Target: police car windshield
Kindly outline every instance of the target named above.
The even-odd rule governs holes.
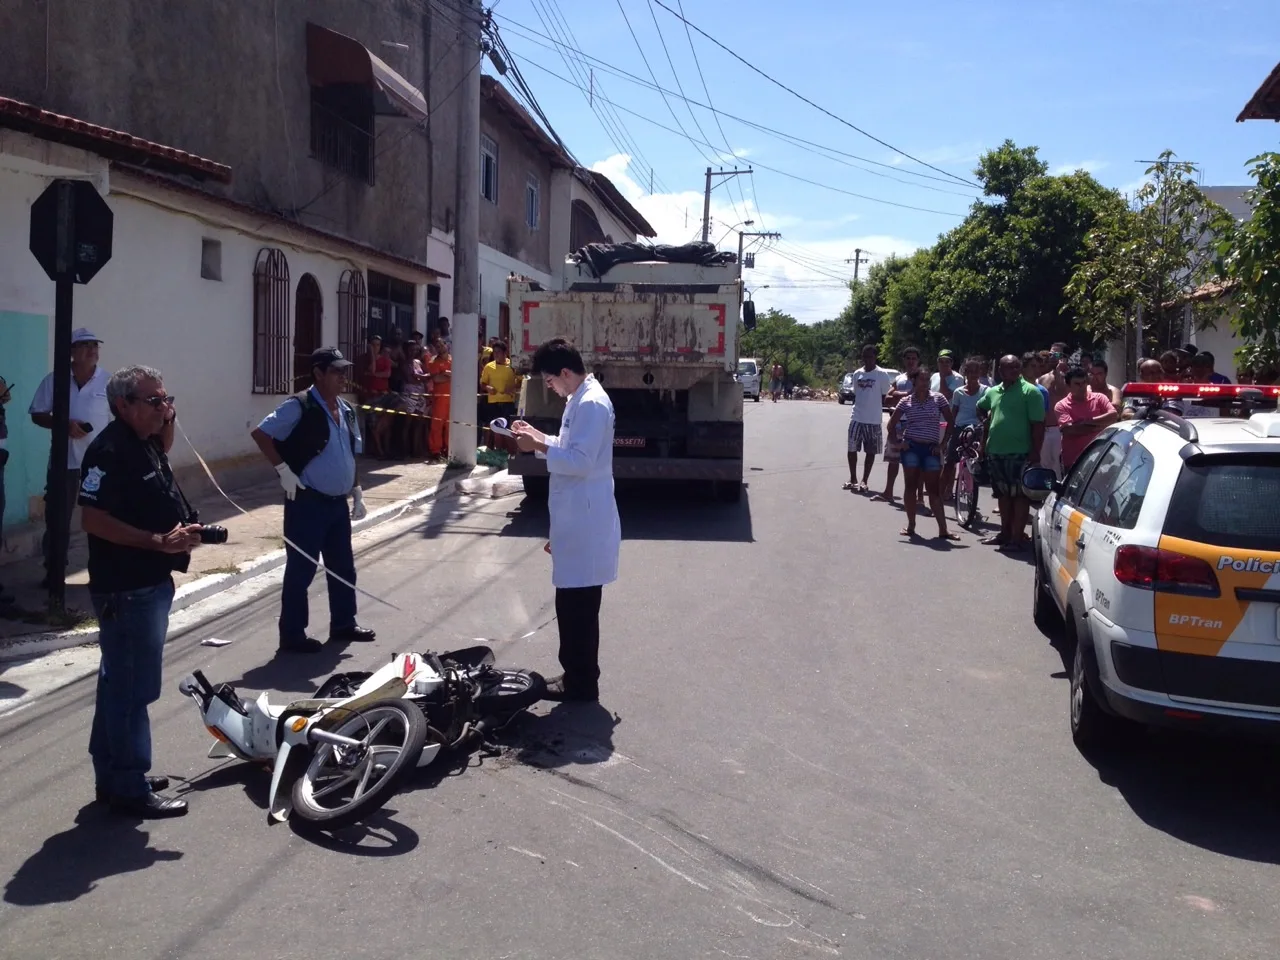
[[[1184,464],[1166,516],[1164,531],[1166,535],[1203,543],[1243,549],[1280,552],[1280,514],[1275,505],[1280,502],[1280,455],[1275,454],[1196,457]]]

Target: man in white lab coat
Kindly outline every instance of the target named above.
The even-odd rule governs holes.
[[[511,425],[520,450],[545,455],[549,474],[550,545],[560,638],[559,659],[565,673],[549,681],[546,699],[561,701],[598,701],[599,613],[603,586],[617,579],[620,538],[620,523],[614,496],[612,461],[614,434],[614,410],[605,389],[586,371],[581,355],[567,340],[556,338],[539,346],[532,359],[532,373],[542,376],[544,384],[566,400],[559,435],[545,435],[522,420]]]

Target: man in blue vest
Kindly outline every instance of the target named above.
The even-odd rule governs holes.
[[[373,641],[375,632],[356,623],[355,571],[350,521],[362,519],[367,513],[358,479],[356,461],[362,442],[355,409],[341,397],[350,363],[336,347],[324,347],[311,354],[313,385],[305,392],[283,402],[252,431],[254,441],[278,473],[285,493],[284,528],[287,556],[279,624],[280,651],[308,653],[320,652],[323,644],[308,635],[308,589],[318,568],[312,557],[321,559],[327,570],[331,642]],[[347,506],[347,494],[353,499],[350,513]]]

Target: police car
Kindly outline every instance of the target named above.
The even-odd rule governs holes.
[[[1029,469],[1023,476],[1028,495],[1043,502],[1033,525],[1035,573],[1033,607],[1036,624],[1048,630],[1064,619],[1067,650],[1075,648],[1070,688],[1070,726],[1075,743],[1083,749],[1111,738],[1130,721],[1216,731],[1243,730],[1280,736],[1280,413],[1275,413],[1280,388],[1205,384],[1128,384],[1122,392],[1135,414],[1096,436],[1061,482],[1048,469]]]

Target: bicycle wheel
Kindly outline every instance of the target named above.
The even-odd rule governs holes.
[[[960,526],[967,529],[973,524],[977,514],[977,486],[966,460],[961,460],[957,467],[956,493],[955,498],[956,518]]]

